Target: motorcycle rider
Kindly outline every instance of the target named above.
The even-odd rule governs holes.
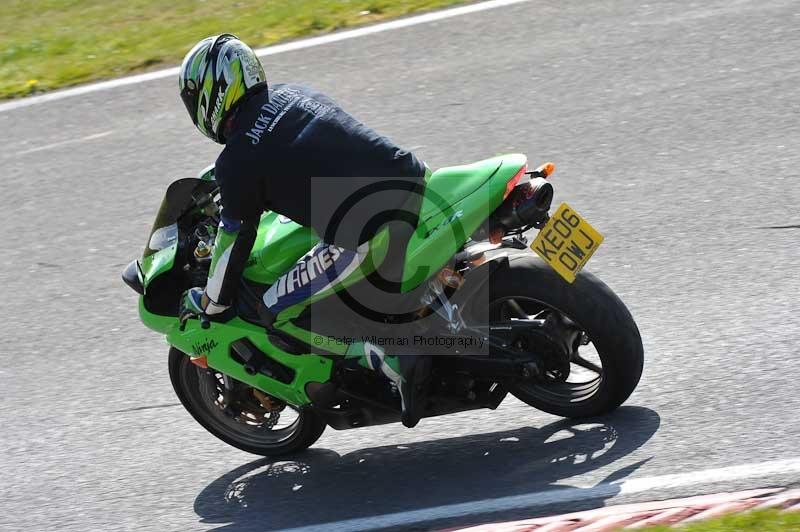
[[[428,169],[417,157],[354,119],[326,95],[303,86],[291,84],[267,85],[264,69],[253,50],[232,34],[223,34],[203,39],[187,53],[180,68],[179,83],[181,97],[196,127],[208,138],[226,146],[214,164],[213,175],[220,188],[222,208],[206,289],[195,287],[185,293],[181,308],[181,320],[202,315],[224,320],[237,297],[243,271],[255,241],[260,215],[269,209],[302,225],[314,227],[323,240],[265,292],[259,313],[273,318],[289,307],[328,292],[360,266],[369,252],[369,235],[330,237],[316,226],[309,199],[312,177],[338,178],[335,186],[325,190],[332,205],[346,200],[352,189],[347,178],[404,179],[412,186],[422,182]],[[362,364],[383,373],[397,385],[401,399],[403,424],[412,428],[421,418],[425,379],[429,370],[429,356],[390,356],[368,342],[349,349],[346,355],[363,357]]]

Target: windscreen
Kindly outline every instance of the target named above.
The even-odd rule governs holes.
[[[206,181],[195,178],[185,178],[173,182],[168,188],[160,206],[147,241],[143,257],[149,256],[176,243],[179,237],[178,220],[195,206],[195,200],[216,189],[216,184],[212,181]]]

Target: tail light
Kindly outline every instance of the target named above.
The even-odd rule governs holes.
[[[553,186],[546,180],[554,172],[555,166],[552,162],[547,162],[532,171],[527,171],[527,165],[523,166],[507,183],[502,204],[492,214],[473,234],[472,238],[476,240],[488,240],[492,243],[499,243],[505,236],[507,232],[531,226],[540,227],[548,218],[548,214],[553,198]],[[525,174],[530,175],[530,180],[522,184],[518,183]]]
[[[515,188],[521,179],[523,175],[527,174],[527,164],[525,164],[508,182],[506,186],[503,198],[505,200]]]

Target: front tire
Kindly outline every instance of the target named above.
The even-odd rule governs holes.
[[[640,379],[643,367],[643,346],[638,328],[626,306],[611,289],[591,273],[581,271],[572,285],[567,283],[550,267],[538,258],[530,255],[518,255],[509,258],[508,266],[495,271],[487,285],[478,296],[489,299],[472,299],[476,301],[488,302],[488,321],[495,323],[503,318],[499,313],[504,301],[514,300],[515,310],[525,306],[524,314],[535,314],[539,312],[558,312],[583,332],[596,352],[600,364],[594,364],[599,377],[587,383],[519,381],[511,390],[512,394],[529,405],[546,412],[568,418],[581,418],[605,414],[619,407],[634,391]],[[571,367],[577,359],[580,349],[576,348],[569,361]]]
[[[253,419],[241,415],[233,416],[230,408],[223,408],[215,398],[216,381],[221,378],[219,373],[211,369],[205,369],[194,365],[186,354],[175,348],[171,348],[169,354],[169,373],[174,391],[183,405],[196,421],[217,438],[241,450],[263,456],[278,456],[302,451],[314,444],[322,434],[327,425],[311,408],[301,408],[297,409],[287,406],[285,410],[293,409],[292,421],[283,427],[269,427],[259,426]],[[235,386],[247,386],[237,381]]]

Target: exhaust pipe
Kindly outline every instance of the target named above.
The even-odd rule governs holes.
[[[497,243],[506,232],[524,227],[532,226],[536,227],[540,226],[548,220],[548,214],[553,198],[553,186],[544,177],[534,177],[527,182],[517,185],[500,206],[492,214],[475,232],[471,237],[475,240],[488,240]]]
[[[554,192],[553,187],[545,178],[537,177],[525,183],[516,187],[511,196],[512,202],[511,212],[507,215],[506,219],[501,221],[511,223],[506,228],[514,228],[532,225],[546,218],[552,202]]]

